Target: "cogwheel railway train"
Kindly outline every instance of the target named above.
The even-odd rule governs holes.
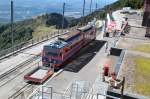
[[[24,79],[27,81],[38,83],[42,83],[46,81],[49,77],[53,75],[54,71],[54,69],[57,69],[69,59],[74,55],[82,48],[92,41],[96,39],[96,34],[97,30],[95,25],[96,21],[96,19],[95,19],[87,25],[83,27],[79,28],[71,33],[66,33],[68,34],[58,37],[58,39],[57,40],[53,40],[50,44],[44,46],[42,52],[42,66],[36,68],[24,76]]]
[[[70,33],[70,35],[67,34],[67,35],[62,36],[58,38],[58,40],[52,42],[48,45],[45,45],[43,48],[42,56],[42,60],[43,66],[51,66],[55,68],[58,68],[60,66],[71,57],[82,48],[88,44],[89,43],[96,38],[96,28],[92,25],[88,25],[77,29],[74,33]]]

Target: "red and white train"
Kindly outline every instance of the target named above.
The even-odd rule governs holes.
[[[96,31],[95,24],[90,23],[90,24],[87,25],[83,27],[77,29],[74,33],[70,33],[70,35],[67,34],[58,38],[58,40],[54,41],[49,44],[44,46],[43,49],[42,56],[42,60],[43,66],[53,66],[54,68],[58,68],[65,62],[75,54],[82,48],[92,41],[93,40],[95,40],[96,36]]]
[[[96,38],[96,34],[97,28],[96,30],[95,23],[97,21],[94,21],[89,24],[83,27],[77,29],[75,32],[64,35],[60,37],[56,40],[52,42],[49,43],[51,44],[46,45],[43,47],[42,56],[42,66],[36,68],[24,76],[24,79],[27,81],[39,83],[42,83],[46,81],[49,77],[53,75],[54,71],[52,70],[58,68],[74,55],[81,49],[93,40],[97,39]]]

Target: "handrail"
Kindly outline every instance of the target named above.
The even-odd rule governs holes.
[[[62,35],[64,35],[70,32],[66,31],[63,31],[65,32],[60,34],[61,33],[57,32],[51,33],[50,35],[46,35],[40,39],[41,38],[36,39],[32,39],[26,42],[21,42],[23,43],[18,44],[13,47],[0,51],[0,60],[1,60],[10,56],[16,53],[26,49],[33,46],[48,40],[59,36]]]

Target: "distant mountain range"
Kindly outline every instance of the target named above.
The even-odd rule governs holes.
[[[13,0],[14,2],[14,8],[15,20],[17,21],[31,18],[32,17],[33,17],[44,14],[45,13],[51,13],[53,12],[62,13],[62,8],[63,2],[66,2],[66,6],[65,10],[66,12],[65,14],[66,16],[79,17],[83,14],[82,13],[83,0]],[[10,0],[1,0],[0,3],[0,23],[6,23],[10,21]],[[97,2],[98,4],[98,8],[101,8],[107,4],[109,4],[118,0],[93,0],[92,5],[92,9],[95,9],[96,5]],[[86,14],[89,14],[90,10],[89,11],[90,5],[91,0],[86,0],[86,11],[85,9]]]

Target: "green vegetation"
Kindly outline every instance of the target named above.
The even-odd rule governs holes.
[[[44,26],[38,26],[34,31],[32,34],[33,39],[37,39],[37,38],[45,36],[50,34],[51,31],[51,33],[54,32],[58,31],[55,27],[55,26],[48,27]]]
[[[134,48],[134,50],[142,52],[150,53],[150,45],[148,44],[141,44],[137,46]]]
[[[121,9],[124,7],[131,7],[133,9],[138,9],[143,8],[144,2],[143,0],[120,0],[116,1],[116,2],[106,6],[104,8],[100,9],[99,9],[96,11],[95,11],[92,13],[84,17],[81,17],[80,19],[80,23],[78,24],[87,24],[85,23],[90,22],[88,21],[93,19],[93,17],[94,17],[98,19],[105,19],[106,12],[111,12],[116,10]]]
[[[143,8],[144,0],[122,0],[120,1],[124,1],[123,6],[132,7],[130,8],[136,9],[140,9],[142,6]]]
[[[8,23],[8,20],[6,19],[0,18],[0,25],[6,23]]]
[[[134,90],[140,94],[141,94],[149,96],[150,94],[150,58],[147,58],[139,56],[135,58],[135,75],[134,82],[135,80]]]
[[[25,20],[25,21],[16,22],[14,25],[14,43],[17,44],[21,42],[25,42],[33,38],[36,38],[32,36],[36,36],[36,37],[39,36],[40,37],[46,33],[44,32],[46,32],[50,33],[52,29],[50,28],[49,30],[48,28],[55,25],[57,29],[58,28],[61,28],[62,20],[61,22],[62,16],[61,14],[54,13],[50,13],[52,14],[41,15],[43,16],[38,16],[37,18]],[[8,24],[0,26],[0,50],[1,50],[11,47],[11,29],[10,24]],[[68,25],[68,22],[65,17],[64,26],[65,29]]]
[[[133,9],[138,9],[142,8],[144,4],[144,0],[118,0],[118,1],[110,5],[106,6],[107,9],[108,7],[112,10],[121,9],[119,8],[126,7],[131,7]]]
[[[62,22],[63,16],[61,14],[53,13],[51,14],[47,14],[43,16],[44,19],[48,19],[46,20],[46,24],[47,26],[51,26],[55,25],[57,29],[58,29],[62,28]],[[68,21],[65,17],[64,19],[64,27],[63,28],[67,28],[69,23],[68,22]]]
[[[105,19],[105,16],[106,14],[104,10],[98,10],[94,12],[89,15],[85,16],[86,17],[81,17],[79,23],[77,24],[82,25],[83,24],[84,25],[88,23],[90,21],[94,19],[94,17],[98,19],[102,19],[100,20]]]

